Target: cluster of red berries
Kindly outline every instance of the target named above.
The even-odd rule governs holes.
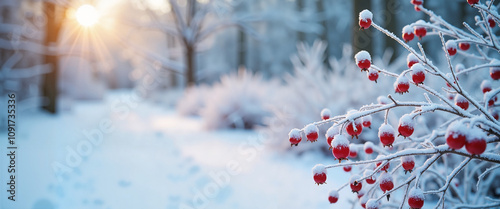
[[[449,125],[446,131],[446,135],[445,136],[447,145],[452,149],[460,149],[465,146],[467,152],[473,155],[478,155],[483,154],[487,147],[486,137],[487,138],[486,134],[480,129],[476,127],[471,128],[459,121],[455,121]]]

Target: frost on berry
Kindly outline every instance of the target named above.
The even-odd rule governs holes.
[[[329,199],[330,204],[333,204],[337,202],[339,198],[339,194],[337,190],[331,190],[329,194],[328,201]]]
[[[423,83],[424,82],[426,77],[425,74],[425,69],[423,65],[419,63],[415,63],[411,68],[411,76],[414,83],[419,84]]]
[[[289,132],[289,140],[291,144],[291,146],[295,145],[296,146],[299,144],[302,139],[302,137],[299,129],[295,128],[293,129]]]
[[[408,204],[411,208],[415,209],[419,209],[423,207],[425,198],[424,194],[422,190],[417,188],[413,188],[409,191],[408,196]]]
[[[378,209],[380,204],[379,201],[378,201],[375,199],[371,199],[367,201],[366,204],[366,209]]]
[[[331,112],[330,109],[326,108],[324,108],[321,112],[320,114],[322,119],[324,120],[328,120],[331,116]]]
[[[372,22],[373,14],[369,10],[365,9],[359,13],[359,21],[360,29],[365,29],[369,28]]]
[[[403,27],[402,32],[402,36],[404,41],[407,42],[408,42],[414,39],[414,35],[413,30],[409,25],[407,25]]]
[[[459,48],[464,51],[466,51],[470,48],[470,44],[466,42],[460,42],[459,44]]]
[[[378,179],[379,179],[379,184],[380,188],[384,193],[393,189],[394,188],[394,184],[392,175],[391,174],[387,172],[382,172],[384,173],[381,173]]]
[[[463,109],[463,110],[467,110],[469,106],[469,101],[464,97],[460,94],[456,94],[456,95],[454,99],[455,105],[456,105]]]
[[[327,143],[329,147],[329,149],[333,148],[331,147],[332,141],[334,138],[336,134],[337,136],[340,132],[339,127],[337,126],[331,126],[326,132],[325,137],[327,141]]]
[[[379,129],[378,136],[380,140],[384,147],[387,146],[392,146],[392,145],[395,140],[395,131],[393,127],[391,125],[387,124],[382,124]]]
[[[366,127],[371,128],[372,120],[372,116],[370,115],[366,115],[368,116],[364,116],[362,119],[363,121],[362,125],[363,123],[363,127]]]
[[[472,154],[473,155],[479,155],[483,153],[486,149],[487,145],[486,139],[487,137],[484,131],[479,128],[475,127],[470,130],[468,134],[465,146],[468,153]]]
[[[356,158],[357,156],[357,150],[355,146],[354,145],[350,145],[350,149],[349,156],[351,158]]]
[[[486,80],[483,80],[480,86],[483,93],[486,93],[492,90],[492,86],[490,81]]]
[[[487,18],[488,23],[489,27],[494,28],[496,25],[496,23],[491,15],[488,15]]]
[[[401,135],[405,137],[405,138],[410,136],[413,134],[414,130],[414,122],[412,116],[408,114],[405,114],[400,118],[399,123],[398,129],[399,135]]]
[[[316,184],[320,185],[325,183],[327,178],[327,172],[326,167],[322,164],[318,164],[314,166],[312,170],[313,174],[313,178]]]
[[[348,165],[344,166],[343,165],[343,170],[346,172],[350,172],[352,170],[352,166]]]
[[[493,80],[497,80],[500,79],[500,67],[490,67],[490,76]],[[500,63],[496,62],[498,63],[494,63],[496,64],[500,64]]]
[[[448,40],[445,44],[446,49],[447,51],[450,56],[454,56],[457,52],[457,45],[455,41],[453,40]]]
[[[367,76],[370,81],[375,81],[373,82],[377,83],[377,79],[379,78],[379,74],[378,71],[375,70],[370,68],[367,72]]]
[[[366,154],[371,154],[373,153],[373,149],[374,145],[372,142],[368,141],[369,142],[365,142],[364,146],[364,150]]]
[[[360,180],[358,179],[361,179],[361,176],[357,175],[352,175],[349,181],[350,182],[350,186],[353,193],[356,192],[356,193],[362,189],[362,183],[358,181]]]
[[[351,137],[352,138],[356,137],[357,138],[362,133],[363,127],[363,118],[357,118],[352,122],[348,122],[346,126],[346,131]],[[354,110],[352,110],[348,112],[346,117],[349,118],[355,118],[358,111]]]
[[[355,60],[357,64],[358,67],[361,68],[362,71],[367,69],[370,68],[371,64],[371,57],[369,53],[367,51],[363,50],[359,52],[355,55]]]
[[[318,133],[319,131],[317,127],[313,124],[309,124],[304,128],[304,132],[306,135],[308,141],[313,142],[317,141],[318,137]]]
[[[411,68],[414,64],[419,63],[419,61],[417,57],[412,53],[411,53],[407,55],[407,64],[408,68]]]
[[[455,70],[458,74],[459,73],[465,70],[465,66],[461,63],[459,63],[455,66]]]
[[[372,176],[365,179],[365,181],[369,184],[374,184],[376,182],[376,178],[373,174]],[[371,172],[370,170],[366,170],[364,173],[364,176],[368,176],[372,173]]]
[[[419,40],[421,40],[421,38],[425,37],[427,32],[426,28],[423,26],[421,26],[425,24],[426,23],[422,20],[418,20],[415,24],[417,24],[418,25],[414,26],[414,33],[418,38],[419,36]]]
[[[412,155],[408,155],[410,156],[403,156],[401,159],[401,164],[404,170],[405,170],[405,175],[408,171],[409,172],[411,173],[415,165],[415,157]]]
[[[400,75],[397,79],[394,84],[395,93],[403,94],[404,93],[408,92],[409,87],[409,79],[403,75]]]
[[[391,100],[388,98],[384,96],[380,96],[376,98],[378,99],[377,100],[378,104],[383,105],[391,103]]]
[[[343,135],[340,134],[335,136],[332,142],[332,153],[334,156],[336,158],[340,161],[347,158],[349,155],[350,150],[349,146],[349,142],[347,138]]]
[[[386,171],[389,169],[390,165],[390,161],[380,161],[376,163],[376,168],[377,168],[383,164],[385,164],[379,169],[382,171],[388,172]],[[374,159],[378,160],[386,156],[382,155],[379,155]]]

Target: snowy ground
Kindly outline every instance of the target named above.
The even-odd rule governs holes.
[[[18,137],[16,202],[7,201],[7,192],[2,193],[1,208],[34,209],[103,208],[107,209],[144,208],[320,208],[334,207],[328,204],[327,197],[330,188],[338,188],[348,177],[341,169],[329,171],[327,185],[315,186],[310,169],[317,163],[331,164],[334,159],[311,153],[299,157],[286,153],[274,151],[264,144],[269,140],[252,131],[231,130],[210,132],[205,130],[199,118],[185,118],[178,116],[173,111],[145,102],[125,102],[132,97],[130,93],[116,92],[109,95],[104,102],[82,102],[75,105],[72,110],[55,116],[32,110],[18,112]],[[341,198],[335,206],[346,207],[348,199],[355,199],[354,195],[345,189],[340,194]],[[2,158],[2,175],[6,174],[7,161]],[[6,184],[2,182],[1,191],[6,191]]]

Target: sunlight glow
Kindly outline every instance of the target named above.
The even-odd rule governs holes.
[[[99,13],[94,6],[87,4],[80,6],[77,10],[75,16],[77,20],[82,26],[89,27],[97,23],[99,19]]]

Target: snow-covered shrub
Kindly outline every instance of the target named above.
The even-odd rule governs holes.
[[[177,108],[176,108],[178,113],[185,116],[199,116],[200,114],[201,109],[205,108],[206,96],[209,91],[210,90],[208,86],[202,84],[202,85],[190,87],[186,89],[183,95],[180,99],[177,104]]]
[[[236,128],[247,129],[253,128],[257,126],[263,125],[263,118],[271,114],[267,109],[269,104],[273,103],[275,90],[280,87],[277,82],[264,80],[262,76],[258,74],[254,74],[241,68],[238,73],[222,76],[220,82],[215,84],[208,90],[204,93],[204,107],[201,109],[200,114],[205,122],[206,127],[210,129]]]
[[[333,57],[328,60],[332,70],[328,69],[324,64],[326,43],[319,41],[315,41],[311,47],[302,43],[297,45],[298,53],[291,57],[294,68],[293,73],[285,76],[285,87],[280,95],[280,100],[271,106],[272,113],[272,117],[266,118],[266,128],[262,130],[271,138],[279,139],[286,135],[291,128],[298,127],[303,127],[308,124],[321,118],[320,112],[325,108],[329,109],[332,115],[336,115],[349,110],[351,107],[360,105],[367,100],[375,100],[381,93],[386,95],[390,92],[381,92],[371,86],[376,82],[367,81],[365,74],[359,73],[359,69],[352,61],[352,47],[348,45],[343,46],[343,56],[339,59]],[[321,148],[326,144],[324,135],[326,128],[320,127],[320,135],[318,140],[321,141],[321,145],[316,143],[298,147],[293,149],[302,151]],[[392,64],[388,65],[389,55],[384,59],[377,58],[377,62],[392,68],[400,67],[405,64],[406,57],[401,57],[397,59]],[[290,146],[286,141],[280,140],[275,140],[271,145],[280,149],[289,148]],[[391,79],[381,78],[377,80],[377,85],[386,86],[392,86]],[[374,140],[376,133],[373,136],[365,135],[362,140]],[[310,114],[314,112],[319,114]]]
[[[430,17],[430,23],[420,20],[408,26],[414,30],[402,29],[404,40],[379,26],[376,19],[360,19],[360,24],[371,22],[370,26],[382,32],[396,41],[411,54],[407,61],[417,60],[401,70],[380,67],[364,52],[358,53],[352,62],[357,64],[362,71],[375,73],[392,79],[395,85],[387,87],[372,83],[369,88],[382,90],[388,88],[395,93],[354,110],[339,115],[333,114],[329,118],[308,124],[302,129],[291,129],[289,142],[293,145],[303,146],[300,137],[309,139],[308,134],[314,127],[330,126],[328,134],[333,156],[340,162],[330,165],[318,165],[313,168],[314,182],[321,184],[328,182],[327,170],[342,167],[352,173],[350,180],[330,193],[330,198],[325,193],[325,200],[334,203],[345,197],[339,197],[339,190],[349,188],[357,194],[358,203],[364,208],[420,208],[431,205],[435,208],[500,208],[500,193],[497,188],[500,176],[500,126],[496,99],[500,91],[498,80],[500,79],[499,45],[498,38],[495,34],[500,18],[492,1],[484,4],[478,0],[467,0],[469,4],[478,10],[479,15],[475,19],[475,30],[466,22],[464,30],[450,24],[423,6],[421,0],[412,0],[416,11],[421,11]],[[406,43],[416,38],[424,39],[431,35],[441,40],[447,66],[436,66],[419,43],[417,50]],[[378,131],[378,146],[371,142],[360,143],[359,137],[365,135],[366,128],[361,125],[368,116],[385,118],[383,121],[371,121],[371,126]],[[478,61],[474,67],[462,62],[463,66],[457,66],[457,56]],[[463,85],[462,80],[477,79],[476,85]],[[318,166],[326,179],[317,179]],[[390,115],[396,112],[400,120],[391,120]],[[325,99],[336,100],[341,98],[325,95]],[[364,94],[365,88],[362,92],[353,90],[352,96],[357,97],[356,92]],[[319,115],[320,111],[313,111],[310,115]],[[360,15],[360,18],[370,18],[371,15]],[[489,72],[488,79],[482,76]]]

